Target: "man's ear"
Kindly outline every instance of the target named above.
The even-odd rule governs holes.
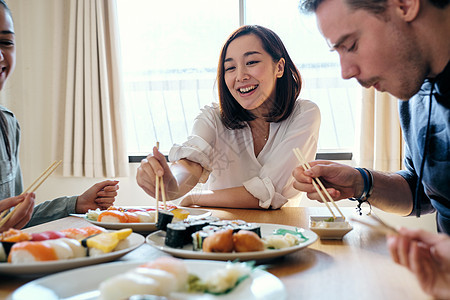
[[[393,0],[392,2],[395,8],[395,10],[402,19],[407,22],[411,22],[418,16],[421,5],[421,0]]]

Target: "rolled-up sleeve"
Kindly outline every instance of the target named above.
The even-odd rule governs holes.
[[[203,167],[203,171],[201,176],[199,180],[200,183],[205,183],[207,180],[212,169],[211,165],[212,165],[211,159],[206,153],[211,153],[211,146],[199,136],[190,136],[187,141],[181,145],[175,144],[171,149],[169,153],[169,161],[173,162],[184,158],[188,159],[199,164]]]
[[[258,177],[253,177],[253,178],[243,183],[243,185],[249,193],[251,193],[255,198],[259,199],[259,206],[262,208],[268,209],[270,208],[277,209],[284,205],[288,200],[283,196],[279,193],[276,192],[271,179],[267,177],[262,179]]]

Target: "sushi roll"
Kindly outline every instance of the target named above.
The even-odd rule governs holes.
[[[167,224],[165,241],[165,245],[166,245],[173,248],[181,248],[185,245],[186,237],[188,234],[186,226],[180,222],[176,223],[173,223]]]
[[[158,213],[158,221],[156,225],[156,227],[160,230],[166,231],[167,225],[167,224],[171,223],[174,217],[174,215],[169,211],[163,210],[159,210]]]
[[[256,224],[250,223],[245,223],[247,224],[242,224],[237,227],[241,230],[244,230],[251,231],[257,234],[259,237],[259,238],[263,237],[261,235],[261,226]]]
[[[183,222],[182,225],[183,223],[186,227],[186,234],[184,237],[184,245],[186,245],[192,243],[192,234],[203,229],[203,227],[207,226],[208,225],[206,221],[196,220],[194,220],[190,222]]]
[[[201,230],[196,232],[195,232],[190,236],[192,237],[193,251],[202,251],[202,248],[204,239],[210,235],[211,234],[205,231]]]

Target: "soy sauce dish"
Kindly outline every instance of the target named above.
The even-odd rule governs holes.
[[[310,216],[310,230],[314,232],[322,239],[343,239],[344,235],[351,231],[353,228],[344,218],[340,217],[335,218],[327,216]]]

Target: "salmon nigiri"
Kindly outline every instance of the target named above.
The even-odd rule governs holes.
[[[128,219],[128,217],[124,214],[126,213],[116,210],[110,210],[103,212],[99,215],[97,220],[98,222],[117,223],[127,223]]]

